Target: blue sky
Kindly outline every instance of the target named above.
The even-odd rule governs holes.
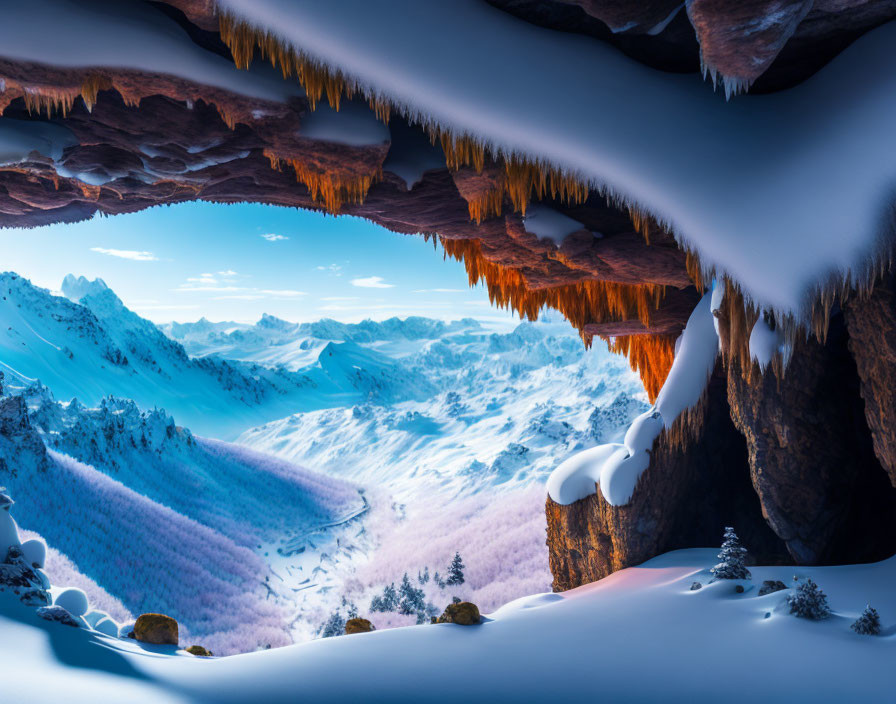
[[[367,318],[381,319],[393,316],[422,315],[446,319],[470,317],[510,320],[512,316],[490,306],[484,287],[469,288],[463,264],[446,260],[420,237],[395,234],[361,219],[252,204],[228,205],[191,203],[168,207],[157,207],[130,215],[95,218],[86,222],[25,230],[0,230],[4,269],[18,272],[40,286],[57,291],[66,273],[104,279],[131,309],[156,322],[195,320],[203,316],[213,320],[256,321],[264,312],[297,322],[329,317],[351,322]]]

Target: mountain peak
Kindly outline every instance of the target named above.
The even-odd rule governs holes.
[[[92,281],[83,276],[76,277],[72,274],[67,274],[62,283],[61,290],[64,296],[76,303],[86,296],[101,293],[109,288],[101,278],[97,278]]]

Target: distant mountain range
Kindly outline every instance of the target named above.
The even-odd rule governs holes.
[[[135,314],[101,281],[67,276],[62,287],[65,298],[35,286],[16,273],[1,273],[0,278],[0,369],[24,385],[38,380],[53,390],[56,399],[76,399],[91,407],[108,395],[134,400],[144,411],[161,406],[198,434],[229,440],[250,427],[300,411],[366,401],[389,403],[401,399],[426,397],[430,390],[425,379],[416,378],[395,361],[373,349],[362,349],[353,343],[303,337],[291,346],[309,350],[301,369],[288,369],[276,359],[260,364],[238,355],[229,360],[218,354],[196,354],[194,343],[189,349],[155,325]],[[283,321],[265,317],[254,329],[275,331]],[[246,331],[258,351],[268,339]]]

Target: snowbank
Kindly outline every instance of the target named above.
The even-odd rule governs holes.
[[[400,702],[517,701],[584,701],[598,693],[604,701],[703,701],[723,696],[725,702],[799,702],[888,701],[896,685],[894,625],[896,558],[869,565],[833,567],[751,567],[753,581],[738,581],[746,590],[739,595],[731,581],[708,582],[717,549],[675,551],[570,592],[527,597],[502,607],[482,626],[428,625],[320,640],[276,650],[211,660],[145,653],[133,641],[102,639],[105,648],[85,648],[86,643],[103,637],[80,630],[68,641],[63,626],[35,624],[0,607],[0,663],[18,676],[5,680],[4,693],[16,701],[96,702],[102,700],[140,702],[179,700],[223,704],[252,701],[293,701],[298,693],[313,702],[378,701]],[[818,623],[789,615],[786,590],[759,597],[757,591],[763,580],[780,580],[789,585],[811,578],[826,592],[835,615]],[[849,626],[869,602],[882,614],[883,635],[865,636],[852,632]],[[690,591],[693,581],[701,581],[703,589]],[[84,653],[73,663],[72,652]]]

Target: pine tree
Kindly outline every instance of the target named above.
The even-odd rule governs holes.
[[[878,612],[871,606],[867,605],[860,617],[851,625],[852,630],[861,635],[879,635],[881,630],[880,619]]]
[[[441,589],[444,589],[446,585],[439,572],[435,571],[433,578],[434,583]]]
[[[828,604],[826,596],[812,579],[808,579],[798,586],[796,592],[787,598],[791,613],[803,618],[814,620],[820,620],[828,618],[831,614],[831,610]]]
[[[750,571],[744,566],[744,561],[747,555],[747,550],[742,546],[738,537],[732,527],[725,527],[724,538],[719,556],[720,563],[712,568],[711,572],[716,579],[751,579]]]
[[[398,604],[398,595],[394,583],[392,583],[384,588],[382,599],[383,601],[383,611],[395,611]]]
[[[457,551],[448,569],[448,577],[446,581],[446,585],[459,585],[464,583],[465,581],[463,570],[465,566],[459,554]]]
[[[425,597],[423,591],[414,587],[411,583],[407,573],[405,573],[399,588],[399,600],[398,612],[404,615],[408,615],[422,611],[425,607],[424,601]]]
[[[429,582],[430,578],[429,570],[427,565],[424,569],[422,573],[418,572],[418,582],[421,584],[425,584]]]
[[[345,620],[338,611],[333,613],[323,627],[321,633],[321,637],[325,638],[343,635],[345,631]]]

